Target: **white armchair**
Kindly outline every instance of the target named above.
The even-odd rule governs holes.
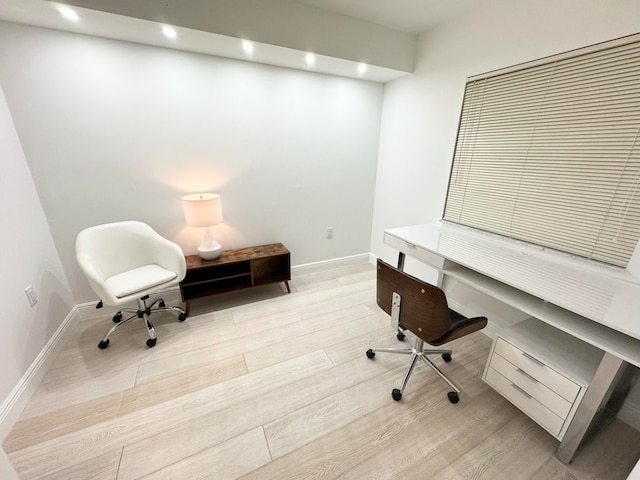
[[[109,336],[116,330],[135,318],[143,318],[150,338],[145,342],[149,348],[156,345],[155,329],[149,318],[153,311],[174,311],[178,313],[178,320],[183,321],[186,317],[185,311],[180,307],[166,306],[162,299],[157,299],[147,306],[150,294],[177,284],[184,278],[186,271],[185,259],[182,251],[178,245],[162,237],[149,226],[139,221],[125,221],[91,227],[80,232],[76,239],[76,258],[90,285],[98,297],[107,305],[118,306],[136,300],[138,309],[123,308],[116,313],[112,320],[116,323],[99,342],[98,347],[104,350],[109,344]],[[123,321],[123,312],[133,313]]]

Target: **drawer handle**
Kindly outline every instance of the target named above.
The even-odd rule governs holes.
[[[539,382],[536,378],[519,368],[516,371],[531,381],[535,383],[539,383]]]
[[[533,397],[521,388],[518,386],[512,383],[511,386],[518,391],[527,398],[529,399],[533,398]]]
[[[526,357],[528,359],[540,366],[546,366],[544,363],[525,352],[522,352],[522,355]]]
[[[415,248],[416,246],[416,244],[413,244],[409,242],[406,242],[406,244],[408,247]]]

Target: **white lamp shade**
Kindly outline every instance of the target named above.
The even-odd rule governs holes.
[[[204,193],[200,194],[195,194],[187,195],[182,197],[182,204],[187,227],[208,227],[220,224],[223,220],[220,195],[215,194]]]

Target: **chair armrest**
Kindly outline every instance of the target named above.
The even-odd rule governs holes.
[[[119,303],[119,299],[109,290],[104,282],[105,278],[103,273],[97,264],[93,261],[89,255],[80,253],[76,255],[78,263],[85,275],[91,287],[98,297],[107,305],[116,305]]]
[[[155,263],[168,270],[177,273],[176,281],[180,281],[183,280],[186,274],[186,263],[184,254],[181,248],[177,244],[159,236],[154,240],[153,253],[153,258]]]

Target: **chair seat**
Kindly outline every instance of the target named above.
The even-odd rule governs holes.
[[[115,296],[119,298],[156,286],[169,281],[176,277],[176,273],[165,269],[155,264],[150,264],[125,272],[112,276],[105,280],[105,283]]]

